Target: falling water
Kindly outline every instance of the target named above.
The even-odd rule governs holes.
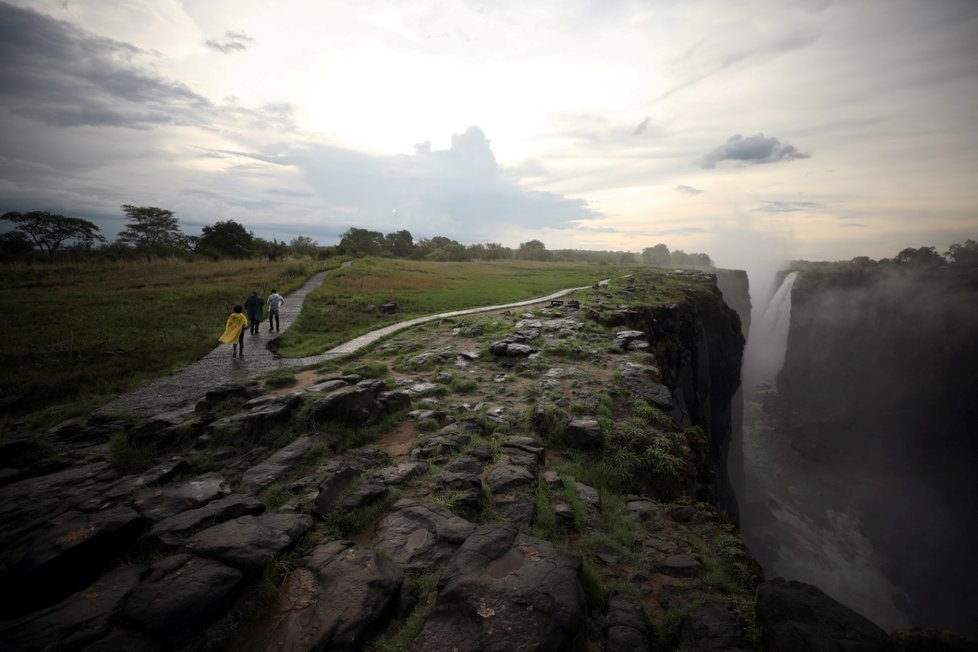
[[[753,319],[745,354],[744,371],[745,400],[743,437],[746,499],[742,508],[744,537],[769,577],[779,576],[810,583],[889,630],[910,625],[909,618],[895,603],[901,599],[901,591],[885,577],[871,543],[863,533],[859,515],[836,507],[846,502],[834,499],[845,494],[844,481],[806,454],[806,449],[791,440],[789,429],[776,412],[777,394],[776,380],[785,360],[791,311],[791,292],[797,276],[794,272],[788,274],[765,308],[759,319]],[[807,447],[818,443],[805,442]]]
[[[791,291],[797,276],[796,272],[791,272],[786,277],[765,308],[760,320],[752,320],[753,327],[750,334],[745,355],[744,376],[745,386],[749,391],[760,382],[773,383],[784,362],[787,349],[787,341],[791,310]]]

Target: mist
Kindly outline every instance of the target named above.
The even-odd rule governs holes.
[[[745,407],[744,446],[746,485],[742,508],[744,537],[769,576],[779,575],[812,583],[887,629],[911,626],[943,627],[976,634],[978,564],[973,554],[978,538],[974,517],[978,504],[976,411],[978,350],[978,287],[962,273],[945,267],[926,268],[842,265],[810,267],[785,278],[780,288],[766,300],[755,300],[744,368]]]

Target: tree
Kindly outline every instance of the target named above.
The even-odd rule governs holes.
[[[198,240],[196,250],[201,254],[216,256],[225,256],[233,258],[245,258],[250,255],[254,236],[240,224],[232,220],[225,220],[202,228],[202,233]]]
[[[27,235],[36,246],[51,257],[66,240],[75,240],[80,244],[90,246],[96,242],[106,242],[99,232],[99,228],[92,222],[79,218],[50,213],[46,211],[33,211],[25,214],[17,212],[9,212],[3,215],[0,219],[14,223],[17,230]]]
[[[406,230],[400,230],[400,231],[389,233],[384,236],[385,246],[388,253],[395,257],[402,258],[407,258],[411,256],[414,251],[415,246],[412,234]]]
[[[279,241],[273,236],[272,242],[259,237],[253,237],[252,244],[252,249],[259,255],[266,258],[271,261],[275,261],[284,258],[287,252],[287,248],[284,241]]]
[[[139,207],[131,205],[123,205],[122,209],[130,223],[118,236],[118,241],[140,248],[145,248],[158,250],[165,249],[187,249],[190,241],[187,236],[180,231],[178,220],[170,210],[154,207]]]
[[[551,252],[547,251],[544,243],[538,240],[532,240],[520,244],[516,253],[516,258],[524,260],[534,260],[543,261],[551,259]]]
[[[318,250],[318,242],[310,237],[302,235],[294,237],[290,242],[289,247],[294,254],[312,256],[316,254]]]
[[[940,265],[946,262],[942,256],[938,254],[933,246],[928,247],[922,247],[915,249],[911,248],[907,248],[903,250],[894,257],[894,261],[901,264],[922,265]]]
[[[945,257],[950,260],[953,264],[957,265],[978,266],[978,243],[974,240],[969,239],[963,244],[954,244],[950,245],[949,250],[945,253]]]
[[[642,262],[647,265],[659,267],[665,267],[670,266],[671,262],[669,249],[665,244],[659,243],[657,245],[643,249],[641,256]]]
[[[0,258],[8,260],[30,256],[34,249],[34,245],[23,232],[15,230],[0,234]]]
[[[350,227],[342,236],[339,245],[340,249],[345,253],[356,256],[379,255],[384,251],[384,237],[382,233],[354,227]]]
[[[511,259],[513,257],[513,253],[511,249],[495,242],[490,242],[485,244],[485,255],[487,260]]]

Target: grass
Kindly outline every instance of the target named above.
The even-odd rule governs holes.
[[[232,306],[252,290],[268,292],[272,286],[285,294],[299,287],[322,263],[287,261],[204,261],[160,260],[151,262],[16,264],[1,264],[0,302],[20,312],[18,327],[7,331],[0,345],[0,397],[20,396],[5,420],[41,411],[40,420],[48,424],[84,413],[106,398],[182,367],[213,349]]]
[[[624,274],[630,270],[579,264],[520,261],[453,263],[367,258],[332,273],[329,282],[307,297],[302,313],[292,328],[279,339],[279,352],[285,357],[300,357],[317,353],[342,343],[366,331],[415,317],[467,308],[521,301],[570,287],[589,286],[601,279]],[[399,307],[395,314],[382,314],[376,306],[395,301]]]

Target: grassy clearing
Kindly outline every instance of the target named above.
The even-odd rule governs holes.
[[[179,368],[211,351],[233,305],[252,290],[267,293],[273,287],[285,294],[297,288],[323,264],[311,261],[204,261],[160,260],[149,262],[1,265],[0,300],[17,318],[0,343],[0,397],[22,396],[10,412],[17,416],[30,411],[49,410],[41,419],[50,422],[83,413],[102,399]]]
[[[525,300],[570,287],[588,286],[602,279],[626,274],[633,270],[608,266],[522,261],[454,263],[368,258],[331,273],[329,282],[307,297],[302,313],[292,328],[279,339],[279,352],[285,357],[299,357],[319,353],[367,331],[412,318],[446,311]],[[388,302],[397,302],[398,308],[395,314],[382,314],[377,307]]]

